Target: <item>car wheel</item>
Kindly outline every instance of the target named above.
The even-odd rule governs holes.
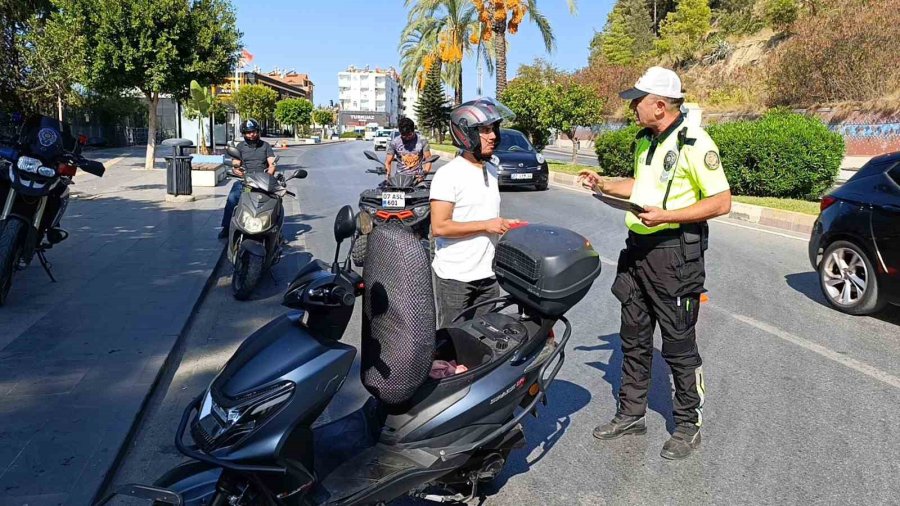
[[[885,306],[886,301],[879,298],[879,288],[874,266],[862,248],[848,241],[836,241],[826,248],[819,266],[819,278],[821,288],[831,306],[843,312],[854,315],[863,315],[877,312]]]

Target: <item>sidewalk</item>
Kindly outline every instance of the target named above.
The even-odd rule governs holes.
[[[215,236],[227,187],[194,188],[195,202],[177,205],[165,203],[165,170],[143,171],[143,149],[96,150],[84,154],[109,163],[104,179],[80,173],[71,189],[73,196],[62,224],[72,235],[47,253],[58,283],[51,283],[37,261],[15,276],[8,303],[0,309],[0,505],[90,505],[115,461],[170,354],[202,295],[224,246]]]

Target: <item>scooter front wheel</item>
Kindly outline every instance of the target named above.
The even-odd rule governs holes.
[[[234,264],[234,270],[232,278],[232,289],[234,297],[239,300],[245,300],[249,299],[262,274],[264,263],[264,258],[252,253],[248,251],[243,251],[238,254]]]
[[[27,224],[17,218],[11,218],[0,231],[0,307],[4,304],[10,291],[12,283],[12,277],[24,249],[24,242],[27,232],[26,228]]]

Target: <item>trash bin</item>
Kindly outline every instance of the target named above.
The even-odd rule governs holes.
[[[170,195],[192,195],[191,166],[191,156],[183,154],[186,148],[193,148],[193,142],[187,139],[172,138],[163,140],[161,144],[165,154],[166,148],[171,148],[169,156],[165,156],[167,175],[167,193]]]

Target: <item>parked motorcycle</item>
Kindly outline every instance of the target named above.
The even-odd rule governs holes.
[[[375,224],[398,223],[412,230],[423,240],[423,244],[433,257],[434,247],[430,232],[430,185],[434,175],[434,170],[421,180],[411,175],[401,174],[398,169],[387,179],[379,184],[376,188],[361,192],[358,206],[360,210],[369,214]],[[367,249],[367,235],[362,235],[354,241],[352,253],[353,262],[358,267],[364,266]],[[374,169],[367,169],[366,172],[385,176],[387,172],[384,164],[373,151],[365,151],[364,156],[380,165]],[[432,155],[422,163],[433,163],[439,159],[439,155]]]
[[[500,474],[512,450],[524,445],[523,418],[536,412],[563,363],[572,328],[564,314],[583,298],[600,272],[599,256],[583,236],[559,227],[530,225],[505,233],[496,249],[495,272],[507,295],[482,304],[496,306],[484,315],[435,332],[435,308],[427,296],[432,289],[428,257],[413,233],[395,224],[372,228],[368,215],[344,206],[335,218],[334,231],[338,244],[333,264],[314,259],[302,268],[284,296],[283,305],[297,310],[272,321],[245,340],[208,388],[185,409],[174,440],[179,451],[191,459],[164,474],[154,486],[126,485],[100,504],[122,495],[153,500],[157,504],[214,505],[342,505],[379,504],[407,495],[440,502],[467,501],[478,495],[478,487]],[[362,407],[343,418],[313,426],[345,382],[357,349],[340,342],[352,315],[356,297],[364,293],[360,380],[372,395]],[[362,232],[370,234],[370,252],[363,278],[350,268],[350,255],[340,262],[341,242]],[[429,375],[433,360],[454,360],[468,371],[434,380]],[[565,329],[558,341],[553,330],[558,323]]]
[[[18,137],[0,148],[0,306],[5,303],[11,288],[14,273],[28,266],[36,255],[49,278],[55,282],[51,267],[45,255],[47,250],[66,239],[69,234],[59,226],[67,207],[69,195],[69,188],[78,168],[101,178],[106,170],[102,163],[86,159],[80,155],[82,144],[73,137],[69,125],[49,117],[35,115],[26,119],[21,126]]]
[[[244,189],[230,223],[229,231],[228,256],[234,267],[232,279],[232,289],[234,297],[239,300],[245,300],[249,298],[263,273],[267,271],[281,259],[283,252],[282,232],[284,221],[284,211],[283,200],[286,195],[297,197],[287,189],[287,182],[294,178],[307,178],[307,171],[299,169],[273,176],[264,171],[246,172],[242,178]],[[228,155],[237,160],[241,160],[241,154],[236,148],[228,146],[226,150]],[[229,177],[238,178],[229,171]]]

